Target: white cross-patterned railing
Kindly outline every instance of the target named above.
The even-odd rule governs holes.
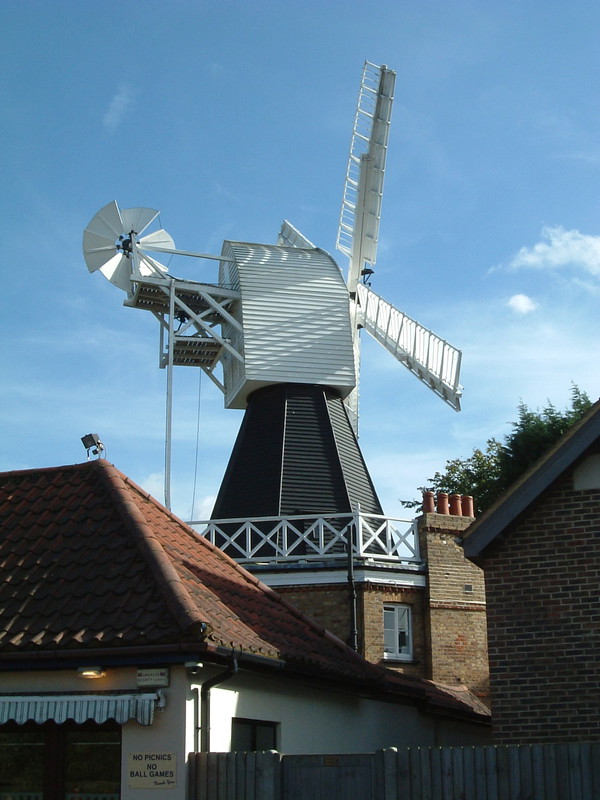
[[[416,523],[414,520],[388,518],[383,516],[358,512],[353,514],[248,518],[224,520],[194,521],[190,523],[199,534],[241,563],[259,562],[263,563],[300,562],[340,560],[348,554],[348,542],[352,543],[352,553],[355,558],[371,561],[400,562],[414,563],[420,561]]]

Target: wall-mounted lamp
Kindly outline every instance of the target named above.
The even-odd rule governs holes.
[[[104,444],[100,440],[98,434],[94,433],[90,433],[80,438],[87,453],[88,461],[90,458],[90,452],[94,455],[100,455],[105,449]]]
[[[105,676],[105,672],[102,667],[98,666],[87,666],[85,667],[78,667],[78,673],[79,677],[90,679],[95,679],[100,678]]]
[[[374,273],[374,270],[369,268],[364,268],[360,274],[363,279],[363,283],[369,287],[371,282],[371,277]]]

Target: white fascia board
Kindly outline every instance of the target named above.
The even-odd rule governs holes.
[[[273,571],[254,573],[262,582],[271,587],[282,586],[304,586],[313,585],[344,584],[348,582],[347,572],[343,571],[330,571],[316,570],[314,571]],[[354,583],[369,583],[389,586],[412,587],[425,587],[427,584],[425,575],[415,572],[395,572],[391,574],[376,570],[360,569],[354,571]]]

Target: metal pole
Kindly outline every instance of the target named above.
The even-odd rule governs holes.
[[[171,452],[172,430],[172,405],[173,371],[174,327],[173,329],[175,306],[175,293],[174,286],[175,282],[172,278],[170,282],[169,307],[168,357],[167,364],[166,416],[165,449],[165,482],[164,491],[166,508],[171,511],[171,498],[170,494],[171,474]]]

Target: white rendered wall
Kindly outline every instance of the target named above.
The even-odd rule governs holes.
[[[276,677],[266,678],[242,673],[211,690],[211,751],[226,752],[230,750],[232,717],[239,717],[279,723],[277,748],[281,753],[292,754],[365,753],[388,747],[445,744],[487,744],[490,740],[489,731],[483,727],[456,723],[420,713],[412,704],[402,705],[373,700],[331,690],[318,689]]]
[[[155,712],[153,725],[144,727],[134,720],[122,725],[121,800],[187,800],[187,761],[185,713],[188,682],[184,667],[172,667],[170,671],[170,686],[161,690],[165,696],[166,704],[164,710]],[[155,689],[137,689],[137,670],[133,668],[108,669],[105,677],[92,680],[81,679],[74,670],[45,672],[0,673],[0,693],[73,692],[90,693],[123,690],[151,692]],[[156,789],[128,787],[130,782],[128,771],[129,756],[134,753],[163,754],[176,753],[176,785],[172,787],[162,786]]]
[[[211,690],[210,749],[214,752],[230,751],[232,718],[239,717],[279,723],[277,748],[285,754],[366,753],[390,746],[489,744],[489,732],[485,728],[457,723],[422,714],[410,704],[400,705],[357,697],[353,694],[316,688],[275,675],[242,672]],[[142,726],[133,720],[122,726],[122,800],[187,800],[187,755],[196,749],[200,741],[200,731],[196,731],[196,721],[200,721],[200,686],[207,680],[226,671],[221,667],[205,666],[194,676],[190,676],[182,665],[170,667],[170,686],[161,690],[167,700],[164,710],[155,712],[152,726]],[[0,673],[0,693],[87,692],[125,690],[138,691],[136,668],[107,669],[106,677],[96,680],[83,680],[73,671]],[[176,754],[176,785],[170,787],[130,788],[130,756],[135,753]]]

